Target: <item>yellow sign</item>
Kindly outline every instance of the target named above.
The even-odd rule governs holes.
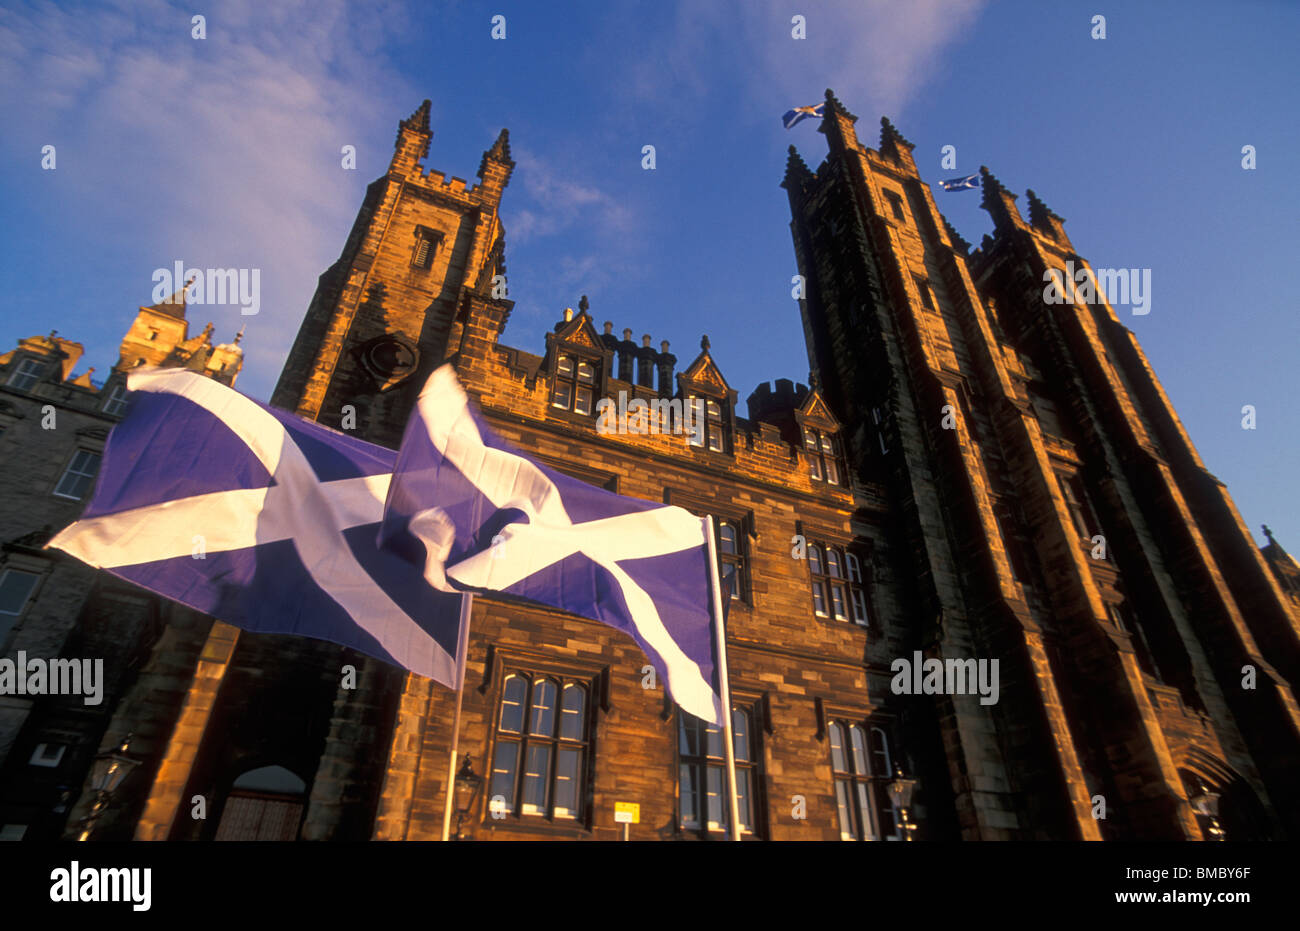
[[[639,803],[615,802],[615,817],[614,819],[616,823],[640,823],[639,814],[640,808]]]

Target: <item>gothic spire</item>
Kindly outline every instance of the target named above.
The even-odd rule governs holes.
[[[896,128],[892,123],[887,116],[881,116],[881,150],[883,151],[887,146],[896,145],[904,145],[910,148],[914,148],[914,144],[905,138]]]
[[[160,313],[180,319],[185,319],[187,293],[197,278],[192,275],[175,293],[157,304],[142,308]]]
[[[826,107],[824,111],[823,121],[827,117],[831,116],[833,112],[837,112],[844,117],[851,121],[855,122],[859,118],[850,112],[835,95],[832,89],[827,88],[825,92],[825,101]]]
[[[1049,218],[1063,223],[1065,219],[1056,214],[1041,201],[1032,189],[1028,189],[1027,194],[1031,224],[1043,228],[1049,228]]]
[[[794,145],[789,145],[785,176],[781,186],[789,190],[801,187],[814,177]]]
[[[430,122],[431,100],[426,98],[412,115],[400,124],[401,129],[417,132],[430,132]]]
[[[1017,197],[1005,188],[999,180],[985,166],[981,166],[979,172],[983,179],[981,207],[990,213],[998,230],[1008,225],[1015,225],[1022,222],[1016,203]]]

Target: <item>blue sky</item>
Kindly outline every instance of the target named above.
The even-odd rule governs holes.
[[[806,381],[808,365],[789,281],[795,271],[782,178],[787,144],[795,143],[813,168],[826,151],[812,121],[785,132],[779,115],[791,106],[818,102],[828,85],[859,118],[859,136],[874,147],[883,113],[912,141],[923,177],[930,183],[986,165],[1017,194],[1031,187],[1066,221],[1074,246],[1096,266],[1152,269],[1151,313],[1120,316],[1137,334],[1209,469],[1225,481],[1256,538],[1263,521],[1300,553],[1300,508],[1294,488],[1300,445],[1296,366],[1300,335],[1291,287],[1300,203],[1293,167],[1300,148],[1299,6],[1291,3],[776,2],[722,3],[201,3],[208,39],[191,39],[191,7],[145,2],[6,5],[0,11],[0,249],[0,348],[53,328],[87,346],[86,364],[105,375],[137,305],[149,302],[152,270],[173,265],[261,268],[262,311],[244,319],[233,306],[193,308],[194,330],[211,318],[220,342],[248,323],[243,391],[267,398],[320,274],[339,254],[367,183],[386,170],[397,123],[427,97],[433,99],[431,168],[470,180],[500,127],[509,126],[517,169],[504,199],[510,295],[517,303],[505,341],[540,352],[544,332],[586,292],[594,318],[667,340],[685,365],[705,331],[724,372],[743,400],[758,382],[783,376]],[[973,244],[991,227],[977,194],[935,191],[938,204]],[[57,146],[57,170],[40,170],[41,146]],[[940,148],[957,146],[958,170],[940,168]],[[807,40],[790,38],[793,14],[807,16]],[[357,171],[342,170],[339,150],[357,146]],[[641,170],[641,147],[656,146],[657,170]],[[1241,147],[1256,146],[1258,169],[1242,170]],[[1240,428],[1244,404],[1257,407],[1257,430]],[[506,16],[506,40],[490,38],[492,15]],[[1107,16],[1107,39],[1090,38],[1095,13]]]

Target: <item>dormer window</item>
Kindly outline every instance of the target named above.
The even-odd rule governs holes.
[[[41,378],[45,371],[45,363],[34,359],[23,359],[9,378],[8,385],[16,390],[27,391]]]
[[[725,451],[725,420],[723,403],[715,399],[695,397],[688,399],[694,418],[702,418],[702,428],[691,432],[689,436],[690,445],[701,448],[707,447],[710,451],[721,452]]]
[[[838,440],[834,435],[805,426],[803,430],[805,453],[808,460],[810,477],[815,481],[823,481],[832,485],[842,485],[842,472],[840,461]]]
[[[126,406],[126,400],[127,390],[125,385],[117,384],[111,390],[103,406],[103,412],[111,416],[116,416],[121,414],[124,410]]]
[[[571,355],[561,355],[557,361],[552,399],[552,406],[564,410],[572,410],[575,414],[588,415],[593,411],[596,379],[596,368],[590,362]]]
[[[434,254],[441,239],[441,235],[424,227],[417,227],[415,233],[416,239],[411,263],[412,267],[423,269],[431,268]]]

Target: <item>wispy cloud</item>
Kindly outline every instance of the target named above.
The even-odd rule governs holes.
[[[633,227],[635,220],[632,208],[588,180],[581,180],[564,172],[553,162],[526,150],[515,152],[517,166],[514,177],[519,181],[519,209],[511,209],[510,204],[503,208],[511,239],[519,243],[570,232],[579,227],[586,233],[598,235],[625,233]]]
[[[733,105],[748,113],[769,113],[776,99],[781,107],[816,103],[825,87],[833,87],[842,100],[862,112],[898,114],[926,87],[927,79],[942,71],[942,50],[969,28],[984,5],[984,0],[846,0],[793,5],[783,0],[755,0],[744,5],[743,12],[724,4],[683,3],[676,8],[674,27],[630,66],[632,91],[643,100],[688,111],[690,102],[725,90],[734,96]],[[792,38],[794,15],[806,18],[806,39]],[[719,87],[719,67],[732,75],[732,81]]]
[[[0,97],[23,102],[6,119],[10,147],[22,146],[29,162],[32,143],[56,143],[65,195],[91,228],[130,230],[139,267],[140,302],[150,293],[152,269],[180,260],[196,267],[260,267],[263,311],[243,320],[235,307],[206,307],[222,340],[246,321],[250,355],[246,369],[254,392],[266,394],[295,332],[321,270],[336,258],[365,183],[386,165],[393,115],[411,100],[375,101],[374,87],[402,93],[406,83],[366,53],[384,42],[383,17],[340,1],[271,3],[204,3],[207,39],[191,38],[191,11],[160,2],[63,9],[48,4],[0,11]],[[358,171],[343,171],[340,150],[345,143],[357,146]]]

